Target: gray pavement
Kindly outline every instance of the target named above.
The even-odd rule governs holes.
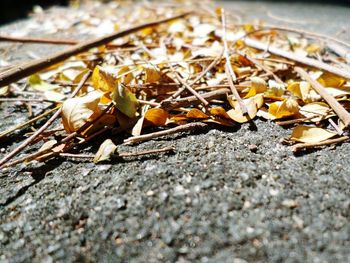
[[[232,262],[236,263],[255,262],[350,262],[350,202],[349,143],[306,152],[295,157],[289,148],[278,143],[280,139],[291,132],[267,121],[257,120],[255,130],[247,124],[230,129],[213,129],[191,134],[182,134],[148,142],[132,147],[123,146],[120,151],[157,148],[172,145],[177,148],[174,154],[129,159],[112,164],[96,165],[90,163],[54,160],[46,164],[27,166],[23,165],[0,174],[0,262],[199,262]],[[349,8],[328,5],[251,2],[226,3],[226,6],[249,21],[256,18],[262,18],[270,23],[290,25],[333,35],[345,28],[346,32],[338,37],[349,40]],[[1,130],[25,119],[25,111],[3,103],[0,107]],[[0,142],[0,147],[7,151],[16,145],[22,133],[18,133],[8,141]],[[19,46],[13,60],[27,59],[27,47]],[[103,138],[86,150],[94,151]],[[39,49],[48,53],[53,49]],[[30,46],[37,51],[39,46]]]

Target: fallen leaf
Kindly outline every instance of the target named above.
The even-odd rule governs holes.
[[[271,116],[271,119],[278,119],[290,116],[292,116],[298,113],[299,111],[299,106],[296,100],[291,98],[288,98],[281,102],[282,101],[278,101],[270,104],[269,107],[268,112]]]
[[[308,143],[314,143],[323,141],[331,138],[338,134],[337,133],[324,129],[316,127],[301,125],[294,128],[290,139],[294,141]]]
[[[152,124],[156,126],[163,126],[166,124],[168,116],[168,113],[164,110],[160,108],[154,108],[147,110],[144,116],[145,120]]]
[[[227,111],[227,113],[231,119],[232,119],[237,122],[242,123],[243,123],[247,122],[251,120],[256,116],[258,109],[262,106],[264,101],[263,96],[262,94],[258,94],[253,97],[246,99],[242,100],[247,109],[248,113],[249,114],[243,115],[242,111],[238,102],[236,101],[229,100],[230,104],[234,107],[231,110]]]
[[[306,117],[306,118],[310,118],[310,121],[314,122],[318,122],[329,117],[334,116],[334,114],[330,108],[326,103],[322,102],[315,102],[307,104],[300,108],[300,113]]]
[[[97,163],[110,160],[116,153],[117,147],[110,139],[106,139],[100,146],[94,158],[94,163]]]
[[[207,115],[202,111],[198,109],[191,109],[188,113],[187,111],[186,117],[192,119],[206,119],[210,117]]]
[[[100,112],[98,105],[100,100],[101,94],[100,92],[95,91],[90,93],[85,96],[74,98],[68,99],[63,103],[62,108],[62,120],[64,127],[67,132],[71,133],[77,130],[81,127],[88,121],[89,121],[91,117],[94,113],[96,114]]]
[[[119,83],[114,91],[112,95],[112,98],[115,103],[117,108],[123,113],[129,117],[131,118],[135,117],[138,107],[138,102],[136,97],[124,84],[120,83]]]

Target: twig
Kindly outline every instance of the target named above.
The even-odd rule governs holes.
[[[1,138],[8,135],[9,134],[17,130],[25,127],[33,123],[34,123],[40,119],[48,115],[53,112],[59,108],[59,106],[56,107],[45,112],[35,117],[30,120],[29,120],[24,123],[22,123],[5,131],[1,133],[0,134],[0,138]]]
[[[190,96],[171,101],[164,101],[160,104],[163,108],[168,110],[176,108],[190,106],[198,105],[200,102],[198,98],[194,96]],[[227,88],[222,88],[220,89],[202,94],[202,97],[209,101],[214,100],[212,99],[217,99],[221,98],[225,96],[230,92]]]
[[[174,71],[174,74],[177,80],[189,91],[200,101],[206,106],[210,105],[208,104],[210,103],[206,100],[197,92],[188,84],[186,82],[178,73]]]
[[[177,127],[162,131],[152,133],[138,136],[131,137],[125,140],[124,139],[124,144],[130,144],[149,140],[160,137],[177,133],[182,132],[195,130],[197,129],[206,127],[207,125],[203,123],[197,122],[193,123],[191,123],[183,125]]]
[[[346,79],[350,79],[350,72],[345,70],[345,69],[335,67],[317,60],[306,57],[303,57],[297,54],[274,47],[270,46],[267,44],[250,38],[246,38],[245,40],[245,44],[250,47],[261,50],[268,50],[269,53],[282,57],[286,58],[290,60],[295,61],[301,64],[316,68],[321,69],[328,72]]]
[[[229,53],[229,51],[226,38],[226,25],[225,12],[223,8],[221,9],[221,13],[223,32],[223,36],[222,38],[224,46],[224,55],[226,62],[225,66],[225,70],[230,88],[232,93],[239,104],[243,115],[247,114],[247,109],[237,90],[237,89],[234,84],[234,82],[237,79],[235,74],[232,68]]]
[[[0,98],[0,102],[42,102],[55,103],[56,101],[49,100],[45,99],[26,98]]]
[[[293,146],[292,147],[292,151],[295,153],[303,149],[316,147],[328,145],[339,143],[349,140],[350,138],[349,136],[344,136],[334,139],[329,139],[321,142],[311,143],[299,143]]]
[[[271,70],[264,65],[263,66],[263,62],[260,62],[256,59],[252,57],[248,56],[248,55],[241,52],[237,52],[242,56],[245,57],[245,58],[253,63],[258,67],[260,68],[267,73],[273,76],[275,80],[279,83],[284,84],[284,82]]]
[[[5,86],[11,83],[19,80],[30,75],[75,55],[90,49],[94,47],[100,46],[109,42],[117,38],[123,37],[132,33],[136,32],[145,28],[151,27],[177,19],[184,17],[190,14],[190,11],[185,13],[168,18],[148,23],[143,24],[121,31],[99,38],[83,42],[60,52],[53,54],[41,59],[36,60],[22,64],[19,68],[10,69],[4,73],[0,74],[0,87]]]
[[[74,45],[78,43],[78,41],[74,40],[53,39],[49,38],[44,38],[24,37],[18,37],[1,34],[0,35],[0,41],[16,42],[27,43],[49,44],[68,45]]]
[[[0,169],[3,168],[6,163],[20,152],[29,145],[33,141],[44,131],[59,117],[62,111],[62,107],[56,111],[56,112],[47,122],[32,135],[24,141],[24,142],[3,158],[0,161]],[[81,80],[79,84],[70,97],[74,97],[84,85],[87,80],[90,76],[92,71],[88,71],[83,77]]]
[[[276,124],[280,126],[285,126],[304,122],[313,118],[315,118],[314,116],[310,116],[312,117],[304,118],[295,119],[283,121],[277,121]]]
[[[339,117],[345,126],[344,128],[347,128],[350,124],[350,113],[335,99],[332,95],[328,94],[324,87],[317,81],[311,78],[307,72],[303,69],[299,67],[295,67],[295,71],[304,79],[311,84],[311,85],[315,90],[330,106]]]

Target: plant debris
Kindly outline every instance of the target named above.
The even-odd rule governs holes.
[[[5,100],[15,99],[35,103],[49,102],[58,110],[46,123],[19,146],[0,160],[0,167],[7,167],[23,161],[39,160],[43,161],[54,156],[86,158],[95,162],[110,160],[117,152],[116,138],[125,138],[124,143],[131,144],[171,134],[217,125],[232,127],[261,118],[286,126],[291,126],[291,136],[282,141],[292,146],[293,151],[348,141],[347,133],[350,123],[349,104],[350,92],[350,67],[348,58],[333,49],[335,45],[349,51],[350,45],[336,39],[290,28],[273,27],[260,24],[238,24],[231,22],[231,16],[222,9],[206,2],[206,7],[194,7],[192,3],[175,2],[171,4],[158,4],[147,2],[134,5],[132,15],[126,11],[108,19],[99,17],[101,23],[92,23],[93,19],[97,14],[80,17],[80,32],[97,32],[98,38],[84,41],[7,36],[1,36],[0,40],[18,42],[74,45],[57,54],[19,65],[11,65],[0,71],[0,97]],[[100,147],[96,155],[70,153],[71,149],[89,141],[104,132],[110,137]],[[39,151],[11,162],[8,162],[28,145],[41,140],[49,141]],[[53,112],[51,108],[46,114],[42,114],[23,124],[1,133],[4,138],[16,130],[29,126]],[[130,9],[134,2],[115,2],[113,8]],[[55,123],[53,133],[43,133],[46,129]],[[170,150],[154,149],[149,153],[166,152]],[[21,96],[17,94],[18,86],[22,92]],[[54,122],[60,116],[61,124]],[[30,94],[25,98],[23,90]],[[135,21],[144,21],[140,26]],[[154,22],[155,17],[162,18]]]

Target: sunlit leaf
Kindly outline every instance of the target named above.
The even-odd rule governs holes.
[[[264,79],[263,79],[259,77],[252,77],[251,80],[251,86],[249,89],[249,91],[245,97],[246,98],[252,97],[259,93],[264,93],[267,89],[267,85]]]
[[[207,115],[202,111],[198,109],[192,109],[188,112],[187,112],[186,116],[187,118],[196,119],[206,119],[210,116]]]
[[[154,108],[147,110],[144,116],[145,120],[152,124],[156,126],[164,126],[166,123],[168,117],[168,113],[164,110],[160,108]]]
[[[272,119],[278,119],[290,116],[292,116],[298,113],[299,111],[299,106],[296,100],[289,98],[290,99],[286,99],[283,101],[278,101],[273,103],[269,105],[268,113],[272,116]]]
[[[337,133],[324,129],[316,127],[306,126],[301,125],[294,128],[291,136],[291,140],[300,142],[309,143],[314,143],[323,141],[331,138],[338,134]]]
[[[33,74],[35,75],[31,75],[28,79],[28,83],[32,89],[42,92],[55,90],[59,88],[60,88],[60,86],[51,84],[41,79],[39,75],[37,74]]]
[[[110,160],[116,153],[117,147],[110,139],[107,139],[101,144],[94,158],[94,163],[97,163]]]
[[[97,114],[100,110],[98,104],[100,100],[101,94],[100,92],[92,92],[82,97],[68,99],[63,103],[62,108],[62,120],[65,130],[70,133],[76,131],[86,123],[94,113]]]
[[[322,102],[315,102],[307,104],[300,108],[300,113],[306,117],[306,118],[310,118],[310,121],[317,122],[329,117],[334,116],[334,112],[332,115],[331,112],[332,112],[330,108],[326,103]]]
[[[248,114],[243,115],[243,113],[240,106],[238,102],[230,100],[230,102],[233,107],[234,108],[228,111],[227,112],[227,113],[231,119],[232,119],[237,122],[242,123],[247,122],[251,120],[256,116],[258,109],[262,106],[264,101],[262,93],[255,96],[247,99],[243,100],[248,112]]]
[[[112,98],[115,103],[117,108],[123,113],[129,117],[131,118],[135,117],[135,115],[137,111],[138,106],[138,102],[136,97],[126,86],[122,84],[118,84],[112,95]]]

